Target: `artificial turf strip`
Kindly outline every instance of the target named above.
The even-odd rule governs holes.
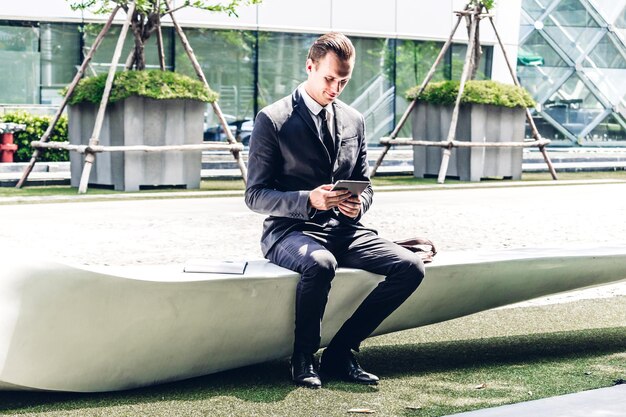
[[[314,391],[292,386],[287,379],[287,360],[280,360],[180,382],[123,392],[94,394],[40,393],[0,393],[0,413],[11,415],[83,416],[348,416],[347,411],[354,408],[370,409],[380,416],[436,416],[609,386],[616,380],[626,378],[626,296],[543,306],[493,310],[448,322],[369,339],[364,345],[360,357],[365,368],[376,372],[383,380],[378,387],[357,386],[335,381],[327,383],[323,389]]]

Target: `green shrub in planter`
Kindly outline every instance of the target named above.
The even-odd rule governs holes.
[[[111,103],[122,100],[131,96],[140,96],[159,100],[170,99],[189,99],[212,103],[218,99],[217,93],[205,87],[201,81],[175,72],[155,70],[143,70],[141,71],[126,71],[116,73],[109,101]],[[85,78],[80,81],[74,91],[69,101],[69,105],[75,105],[80,103],[87,102],[99,104],[101,100],[108,74],[102,74],[98,76]],[[67,89],[62,93],[66,94]]]
[[[52,116],[40,116],[21,111],[3,114],[5,115],[0,116],[0,120],[4,122],[11,122],[26,125],[26,130],[14,133],[14,142],[18,145],[18,149],[14,156],[14,162],[28,162],[32,155],[34,149],[29,145],[33,141],[38,141],[44,134],[53,118]],[[50,136],[48,141],[60,142],[64,142],[68,141],[68,120],[66,116],[61,116]],[[69,161],[69,156],[68,151],[45,149],[40,156],[39,160],[50,162]]]
[[[535,102],[529,92],[523,88],[513,85],[505,84],[490,80],[471,80],[466,83],[461,100],[462,105],[471,103],[480,104],[487,104],[512,108],[517,107],[521,107],[526,108],[535,106]],[[452,105],[455,103],[459,89],[460,81],[445,81],[429,83],[417,100],[435,104],[446,105]],[[419,85],[407,91],[406,96],[407,100],[414,100],[419,89]]]

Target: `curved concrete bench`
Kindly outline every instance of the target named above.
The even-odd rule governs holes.
[[[244,275],[182,273],[182,265],[117,267],[95,267],[75,266],[9,255],[0,269],[0,389],[20,389],[89,392],[119,390],[183,379],[288,356],[292,345],[295,289],[298,279],[297,274],[264,261],[250,261]],[[493,252],[441,253],[427,269],[427,276],[418,290],[376,330],[375,335],[422,326],[545,295],[626,279],[626,247],[592,250],[513,250]],[[355,269],[340,269],[334,281],[324,322],[322,344],[326,343],[382,277]]]

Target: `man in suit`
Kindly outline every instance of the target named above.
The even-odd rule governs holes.
[[[265,220],[261,243],[263,254],[272,262],[301,274],[296,293],[295,339],[291,361],[291,376],[296,384],[311,388],[321,388],[321,381],[313,356],[320,346],[321,322],[337,266],[363,269],[386,277],[367,297],[336,334],[322,355],[319,369],[322,375],[362,384],[376,384],[379,378],[361,368],[352,351],[359,351],[360,343],[373,332],[384,319],[406,300],[420,284],[424,275],[424,265],[417,255],[377,235],[376,231],[362,225],[360,219],[372,204],[373,190],[369,185],[360,196],[353,196],[347,191],[331,191],[332,183],[341,179],[369,181],[364,118],[360,113],[337,98],[350,80],[355,61],[355,50],[350,40],[341,33],[329,33],[318,38],[310,48],[306,64],[307,79],[290,95],[262,109],[257,116],[250,141],[248,181],[245,196],[246,203],[252,210],[270,216]]]

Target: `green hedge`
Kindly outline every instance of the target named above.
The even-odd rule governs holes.
[[[155,70],[144,70],[140,71],[126,71],[116,73],[109,101],[112,103],[133,96],[139,96],[157,99],[192,99],[207,102],[213,102],[217,100],[218,94],[211,90],[207,90],[201,81],[175,72]],[[108,74],[105,73],[97,76],[84,78],[79,82],[68,103],[72,105],[84,102],[100,103]],[[67,87],[62,93],[67,93]]]
[[[489,104],[507,107],[535,107],[535,102],[529,92],[523,88],[490,80],[471,80],[466,83],[461,100],[462,103]],[[459,81],[430,82],[417,100],[435,104],[446,105],[451,105],[455,103],[460,85]],[[407,100],[414,100],[419,89],[419,85],[407,91],[406,96]]]
[[[33,141],[40,140],[53,118],[53,116],[39,116],[20,111],[0,115],[0,120],[4,122],[10,122],[27,125],[25,130],[14,134],[14,140],[18,147],[17,151],[14,155],[14,162],[28,162],[32,155],[34,149],[29,145]],[[68,120],[66,116],[61,116],[50,136],[49,141],[63,142],[68,141]],[[40,156],[39,161],[47,161],[52,162],[69,161],[69,151],[45,149]]]

